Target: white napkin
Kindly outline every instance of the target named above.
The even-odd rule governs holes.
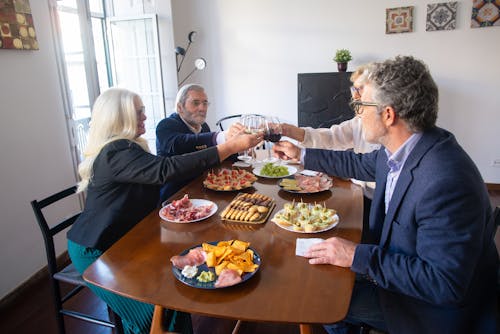
[[[321,238],[297,238],[296,241],[296,250],[295,252],[296,256],[304,256],[304,255],[309,248],[314,244],[320,243],[321,242],[325,240]]]
[[[307,176],[316,176],[320,174],[320,172],[311,170],[304,169],[306,170],[302,170],[300,173]]]
[[[234,163],[233,162],[232,166],[237,167],[243,167],[241,168],[249,167],[252,165],[250,164],[245,162],[239,161]]]

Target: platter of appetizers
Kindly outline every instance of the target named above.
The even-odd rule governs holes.
[[[172,264],[172,270],[175,277],[183,283],[192,287],[204,289],[217,289],[231,286],[245,282],[256,274],[261,264],[261,259],[259,254],[251,247],[249,242],[237,240],[228,240],[224,241],[206,242],[195,246],[185,250],[178,255],[173,256],[170,260]]]
[[[163,206],[159,211],[159,215],[163,220],[174,223],[188,223],[197,222],[208,218],[217,212],[218,207],[214,202],[203,199],[190,199],[186,193],[182,199],[175,200],[170,203]]]
[[[231,169],[224,168],[214,171],[215,170],[210,171],[207,176],[203,183],[206,188],[217,191],[236,191],[252,187],[253,183],[258,179],[254,174],[243,169]]]
[[[316,204],[300,202],[289,202],[284,204],[284,208],[277,212],[271,220],[280,227],[286,230],[299,233],[320,233],[334,228],[339,222],[339,217],[336,210],[327,208],[321,204]]]

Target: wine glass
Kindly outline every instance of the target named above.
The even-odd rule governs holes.
[[[248,133],[255,134],[261,132],[265,132],[265,117],[258,115],[249,115],[247,121],[245,125],[246,131]],[[258,145],[252,148],[251,149],[252,154],[252,158],[250,161],[253,163],[258,163],[261,161],[258,161],[256,157],[256,153],[255,149],[257,149],[261,144],[259,143]]]
[[[265,117],[265,127],[264,140],[268,142],[267,149],[268,153],[268,157],[263,162],[275,162],[280,160],[272,156],[271,151],[271,142],[274,143],[280,141],[282,134],[282,127],[280,122],[277,117]]]
[[[245,131],[246,133],[250,123],[250,119],[251,115],[245,115],[247,114],[240,116],[240,123],[245,127]],[[250,162],[251,159],[252,161],[252,157],[248,155],[248,149],[241,153],[243,154],[238,155],[238,159],[243,161],[246,162]]]
[[[247,129],[249,133],[258,133],[260,132],[264,133],[266,129],[266,119],[264,116],[256,115],[252,115]],[[259,162],[262,162],[257,159],[257,154],[256,150],[264,144],[258,144],[252,148],[252,155],[253,159],[252,162],[256,164],[261,163]]]

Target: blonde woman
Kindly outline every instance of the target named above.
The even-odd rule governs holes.
[[[95,102],[92,114],[88,143],[85,152],[85,159],[79,166],[80,181],[78,191],[87,191],[85,208],[68,233],[68,251],[76,268],[81,273],[107,249],[133,227],[157,206],[160,186],[169,180],[187,178],[219,163],[230,155],[251,147],[260,142],[259,135],[242,134],[222,144],[197,152],[167,158],[155,156],[149,152],[146,141],[141,137],[145,132],[144,122],[146,118],[141,98],[135,93],[125,89],[113,88],[101,94]],[[153,306],[120,296],[94,286],[89,287],[108,304],[122,319],[126,333],[149,333],[153,310]],[[192,333],[190,315],[173,311],[169,329],[184,333]]]

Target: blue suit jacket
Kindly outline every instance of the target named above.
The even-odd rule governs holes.
[[[311,150],[306,151],[305,168],[322,171],[332,175],[376,182],[377,186],[371,208],[367,243],[357,246],[351,271],[368,276],[378,285],[380,301],[390,333],[495,333],[496,281],[498,258],[493,239],[495,229],[490,219],[491,209],[485,185],[475,165],[458,143],[452,134],[442,129],[434,128],[425,133],[410,154],[402,169],[386,214],[384,200],[387,172],[387,156],[383,148],[377,151],[363,155],[350,152]]]
[[[160,156],[170,157],[200,150],[216,145],[215,137],[217,132],[211,132],[207,123],[203,123],[201,132],[198,134],[193,133],[182,120],[178,113],[173,113],[168,117],[159,122],[156,129],[156,138],[157,154]],[[160,200],[163,201],[165,200],[193,179],[198,175],[193,175],[189,180],[174,180],[167,183],[161,188],[160,195]]]

